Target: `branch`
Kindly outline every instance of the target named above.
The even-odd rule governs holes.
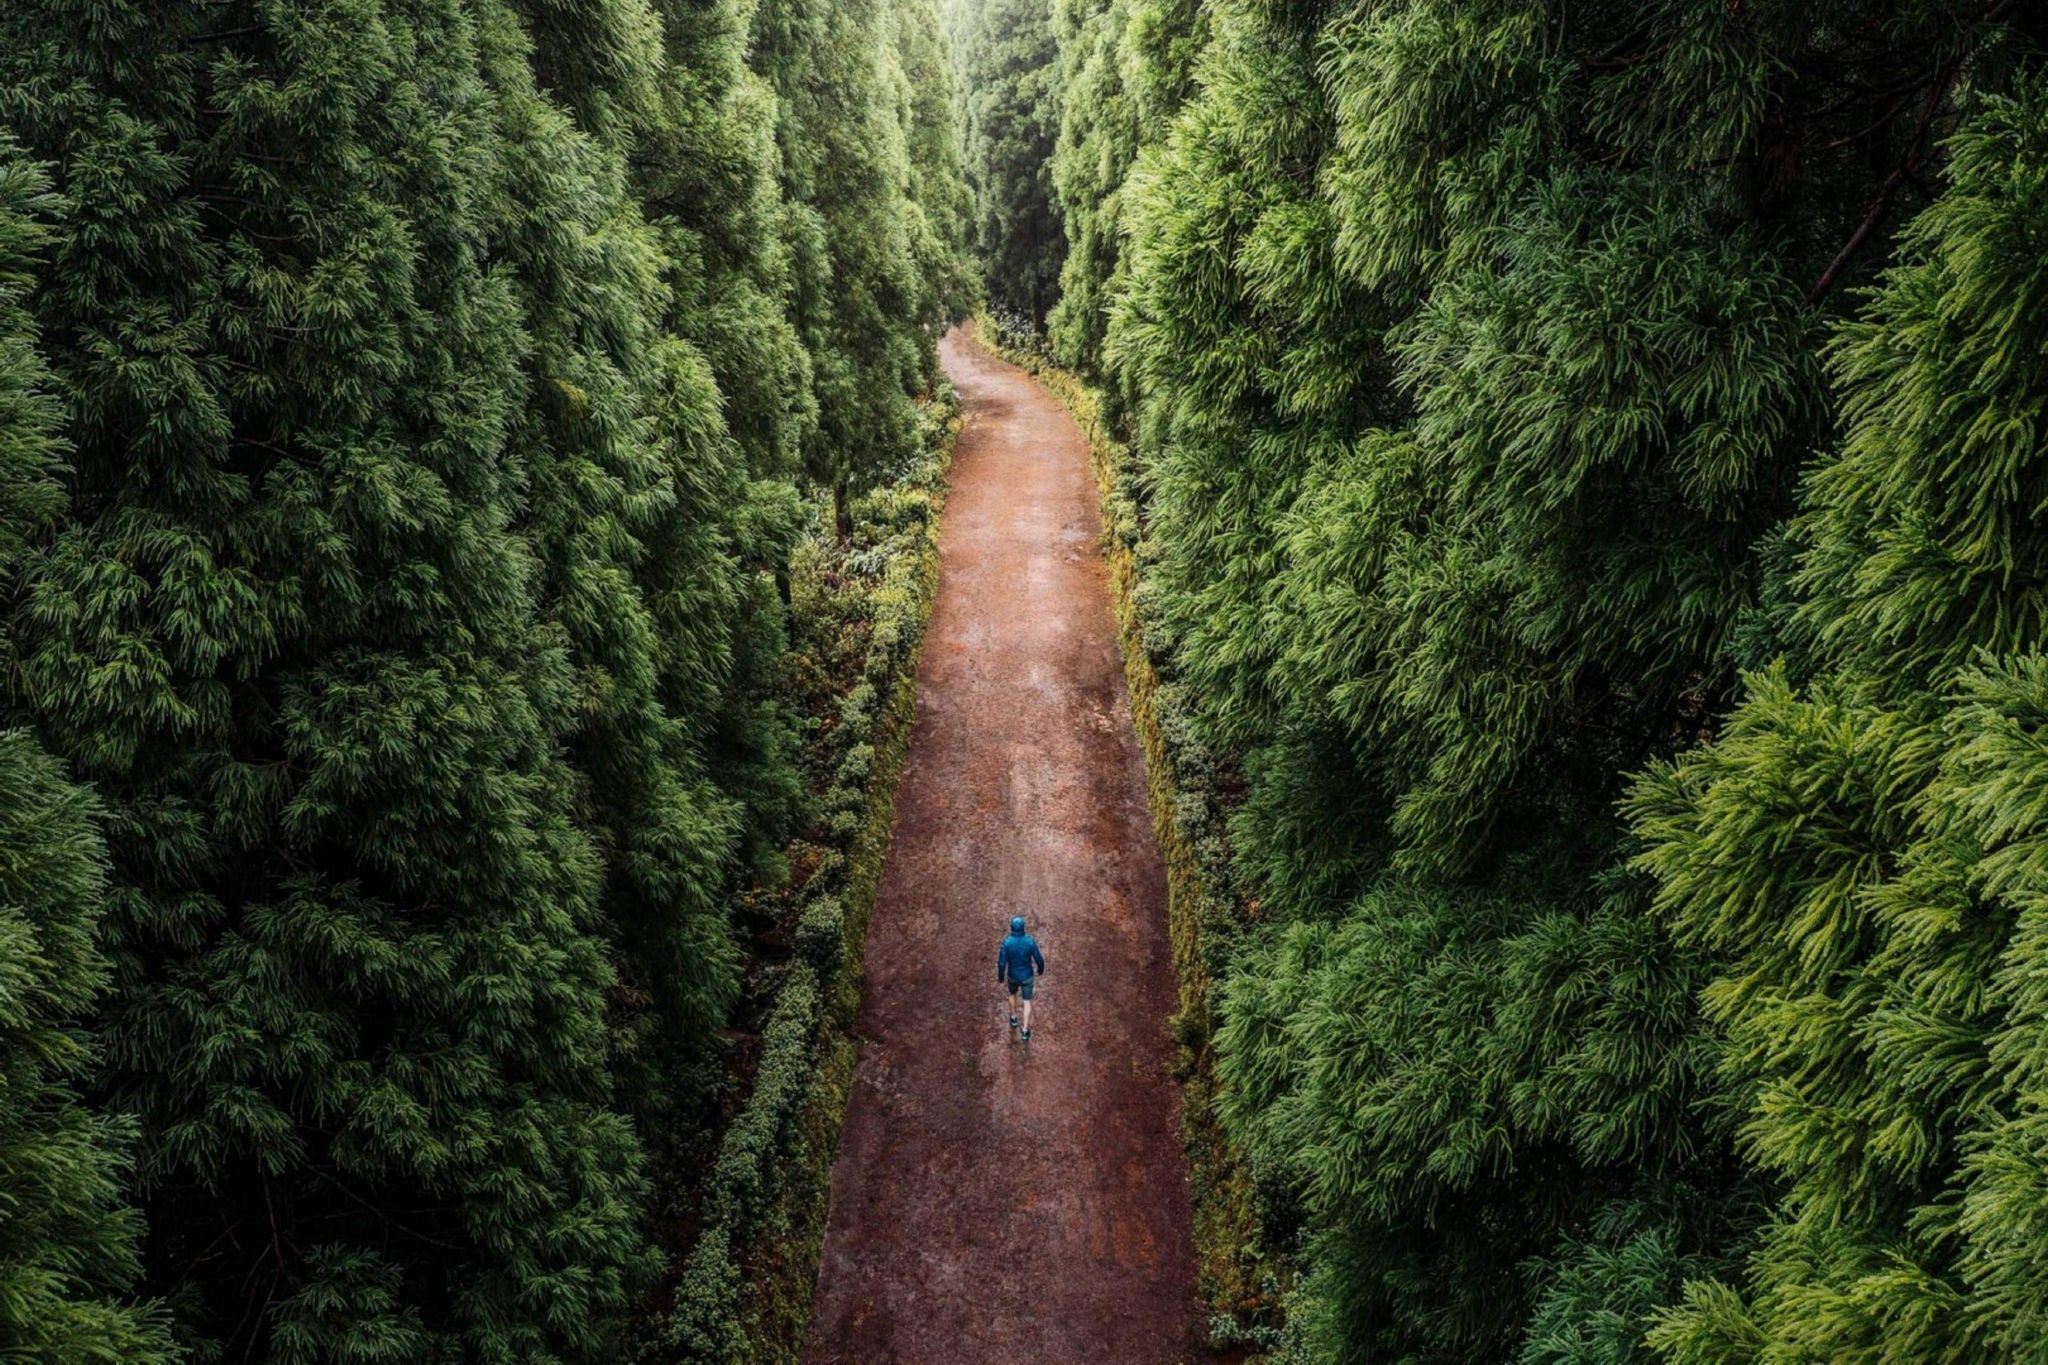
[[[1883,182],[1865,217],[1810,290],[1807,299],[1809,306],[1818,304],[1830,291],[1847,265],[1886,215],[1899,188],[1913,175],[1924,152],[1926,135],[1945,96],[1961,68],[1961,62],[1949,62],[1942,67],[1930,89],[1901,163]]]

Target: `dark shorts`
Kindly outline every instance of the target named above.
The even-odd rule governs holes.
[[[1016,980],[1008,980],[1007,985],[1008,993],[1014,996],[1019,995],[1026,1001],[1031,1001],[1034,997],[1035,980],[1027,980],[1020,982]]]

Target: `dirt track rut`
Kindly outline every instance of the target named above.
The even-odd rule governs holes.
[[[918,676],[918,699],[893,838],[866,947],[860,1059],[833,1177],[829,1226],[805,1358],[808,1365],[950,1365],[982,1359],[1160,1365],[1199,1359],[1193,1246],[1167,1020],[1176,1003],[1163,880],[1121,666],[1086,444],[1062,405],[1032,379],[955,331],[941,349],[966,415],[942,526],[940,582]],[[1032,1042],[1013,1042],[994,980],[995,946],[1012,914],[1026,914],[1048,957]]]

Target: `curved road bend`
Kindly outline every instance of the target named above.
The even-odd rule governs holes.
[[[889,856],[866,946],[860,1056],[835,1169],[823,1261],[804,1358],[808,1365],[952,1365],[985,1360],[1166,1365],[1202,1359],[1188,1198],[1167,1020],[1176,1003],[1162,869],[1146,804],[1141,753],[1132,728],[1085,440],[1057,399],[956,329],[941,347],[965,414],[942,525],[940,575]],[[1048,958],[1031,1043],[1013,1042],[994,979],[995,948],[1012,913],[1026,914]]]

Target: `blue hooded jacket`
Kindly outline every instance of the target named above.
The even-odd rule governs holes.
[[[999,948],[996,969],[998,982],[1013,981],[1020,983],[1028,982],[1045,970],[1045,961],[1037,943],[1029,934],[1013,932],[1003,939]]]

